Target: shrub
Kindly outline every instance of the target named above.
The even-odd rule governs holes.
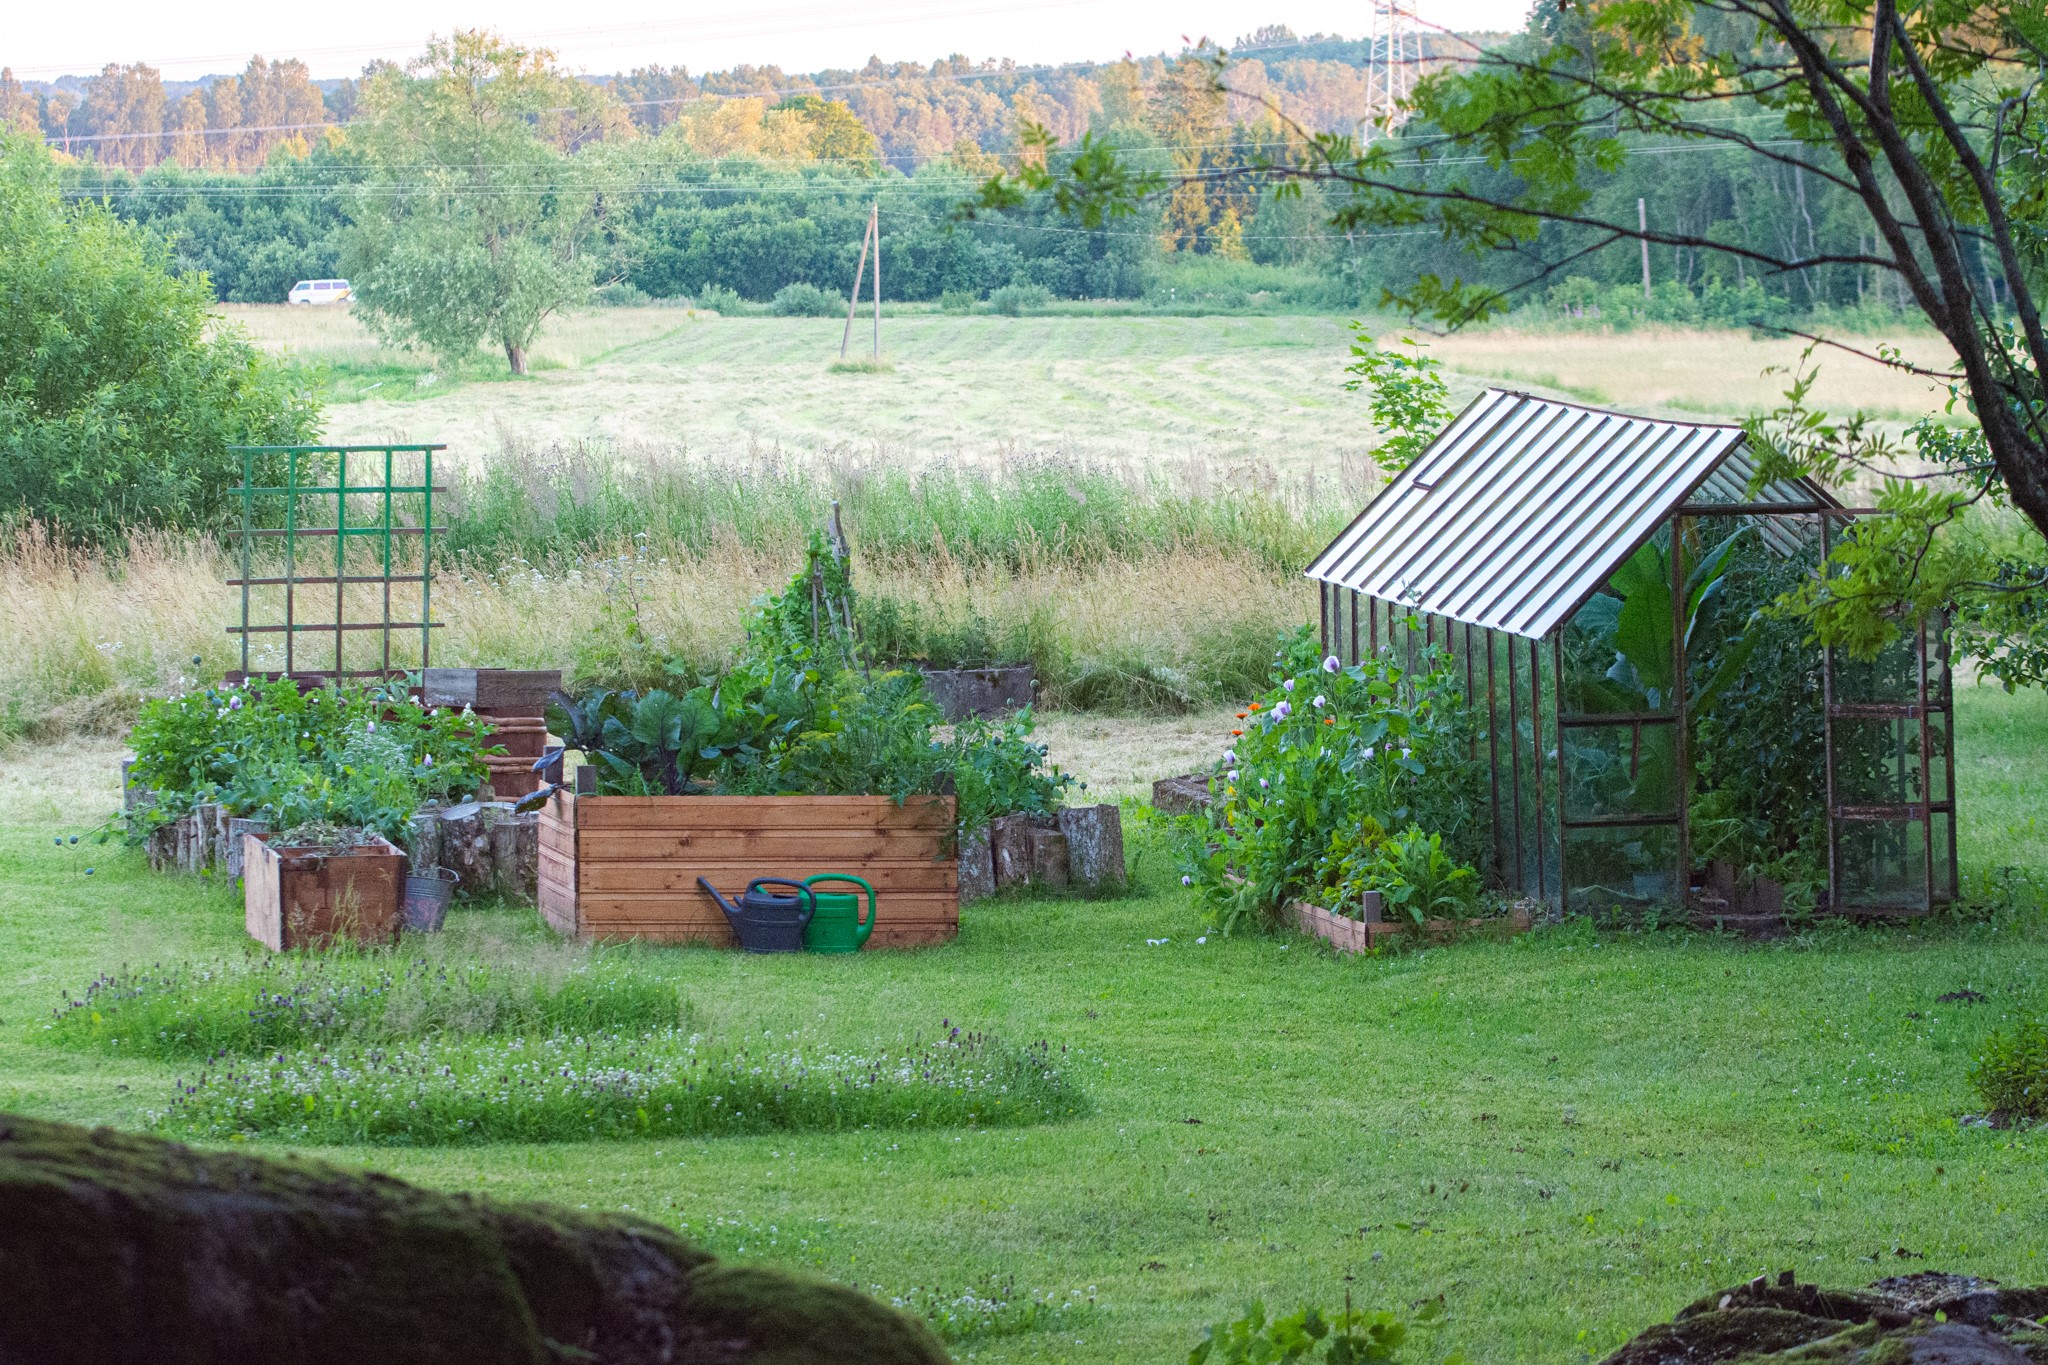
[[[695,303],[698,308],[715,312],[722,316],[738,316],[746,310],[746,301],[735,291],[725,286],[714,283],[707,285],[696,293]]]
[[[56,526],[65,538],[85,542],[121,542],[135,528],[212,528],[227,525],[244,462],[229,446],[297,443],[311,439],[319,427],[318,407],[296,374],[257,351],[240,329],[211,319],[212,291],[205,274],[173,274],[166,245],[100,206],[65,202],[49,155],[38,142],[0,131],[0,510]],[[279,482],[259,468],[259,482]]]
[[[1969,1078],[1988,1110],[2007,1119],[2036,1122],[2048,1119],[2048,1021],[2032,1016],[1989,1038]]]
[[[155,1128],[207,1140],[262,1135],[302,1142],[443,1145],[499,1141],[573,1141],[597,1138],[734,1135],[765,1132],[1020,1125],[1082,1114],[1085,1101],[1045,1042],[1019,1048],[987,1035],[952,1031],[936,1042],[858,1052],[791,1050],[764,1054],[712,1047],[699,1036],[671,1029],[526,1038],[439,1037],[387,1046],[323,1048],[284,1053],[250,1066],[210,1069],[179,1089],[170,1106],[149,1116]]]
[[[185,965],[103,974],[55,1009],[42,1035],[53,1044],[145,1057],[192,1058],[261,1054],[318,1043],[387,1042],[429,1036],[466,1036],[502,1032],[635,1031],[687,1024],[690,1010],[675,986],[603,957],[566,966],[439,962],[425,958],[340,954],[268,957],[233,963]]]
[[[1215,770],[1221,795],[1189,851],[1190,879],[1200,886],[1217,927],[1228,932],[1250,919],[1272,920],[1288,899],[1305,893],[1354,899],[1359,869],[1379,889],[1398,889],[1398,877],[1424,875],[1433,899],[1464,880],[1436,867],[1435,854],[1466,863],[1477,853],[1480,768],[1470,749],[1470,719],[1451,659],[1439,646],[1418,650],[1413,671],[1396,661],[1391,651],[1348,669],[1321,653],[1306,626],[1285,643],[1275,662],[1272,688],[1238,715],[1243,722]],[[1396,844],[1395,871],[1372,841],[1333,861],[1332,834],[1417,827]]]
[[[776,293],[771,302],[771,310],[778,316],[801,317],[834,317],[845,311],[846,299],[807,282],[797,282],[785,286]]]
[[[1038,284],[1014,283],[992,291],[988,297],[989,306],[999,314],[1015,317],[1047,308],[1054,301],[1051,292]]]
[[[944,290],[940,295],[939,304],[942,311],[952,313],[970,313],[978,299],[974,291],[956,288]]]
[[[608,307],[622,307],[645,306],[655,301],[650,295],[629,281],[617,280],[600,285],[593,289],[591,298],[596,305]]]

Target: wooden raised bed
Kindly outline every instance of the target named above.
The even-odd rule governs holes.
[[[1394,937],[1413,931],[1417,927],[1412,921],[1401,923],[1353,919],[1302,901],[1290,901],[1283,912],[1286,922],[1304,933],[1328,941],[1338,952],[1360,952],[1369,950]],[[1420,927],[1429,939],[1447,939],[1461,934],[1516,934],[1528,932],[1533,924],[1532,916],[1518,911],[1510,916],[1464,920],[1428,920]]]
[[[252,937],[274,951],[327,946],[337,939],[373,944],[395,943],[400,930],[402,889],[407,860],[401,849],[379,837],[370,845],[344,851],[271,845],[263,832],[249,832],[244,837],[245,926]]]
[[[857,873],[878,892],[878,913],[869,947],[905,947],[949,941],[958,933],[958,868],[954,844],[955,802],[953,797],[913,797],[900,806],[887,797],[580,796],[566,791],[554,795],[540,814],[539,906],[547,922],[560,933],[585,938],[625,938],[732,945],[735,941],[720,907],[696,883],[700,875],[735,900],[755,876],[802,879],[823,872]]]

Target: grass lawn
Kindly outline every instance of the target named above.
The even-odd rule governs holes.
[[[1223,474],[1357,476],[1373,441],[1365,395],[1343,391],[1350,337],[1347,316],[948,315],[926,312],[884,318],[885,374],[833,374],[844,320],[696,315],[664,307],[588,310],[552,321],[534,348],[534,374],[511,381],[501,357],[481,351],[454,376],[437,360],[379,347],[346,308],[231,305],[221,310],[265,345],[327,367],[329,442],[443,441],[457,460],[487,457],[507,448],[594,439],[737,459],[821,456],[866,461],[984,460],[1022,453],[1177,465],[1194,459]],[[1735,419],[1776,406],[1804,343],[1726,330],[1575,334],[1525,333],[1498,329],[1428,339],[1459,404],[1493,384],[1655,413]],[[1942,395],[1850,355],[1825,355],[1812,402],[1843,413],[1858,407],[1888,421],[1908,421],[1939,408]],[[1952,357],[1931,334],[1894,336],[1912,360],[1940,368]],[[1400,323],[1384,321],[1383,335],[1401,335]]]
[[[957,945],[918,953],[762,960],[703,950],[650,953],[719,1032],[875,1041],[956,1023],[1065,1046],[1095,1105],[1089,1118],[1041,1128],[419,1150],[324,1149],[319,1153],[437,1186],[630,1210],[677,1225],[725,1255],[763,1259],[894,1292],[1013,1276],[1018,1292],[1092,1290],[1099,1306],[1050,1330],[961,1342],[958,1354],[985,1361],[1178,1360],[1206,1323],[1252,1299],[1399,1306],[1442,1295],[1451,1319],[1427,1353],[1455,1346],[1481,1362],[1586,1360],[1707,1289],[1781,1268],[1837,1284],[1930,1267],[2040,1283],[2048,1184],[2039,1137],[1957,1125],[1974,1103],[1964,1078],[1978,1041],[1997,1021],[2041,1000],[2048,945],[2037,920],[1866,930],[1838,927],[1763,946],[1679,933],[1609,935],[1575,924],[1503,945],[1469,944],[1378,960],[1336,960],[1297,940],[1200,941],[1199,917],[1168,868],[1146,854],[1140,894],[1113,902],[1015,901],[970,907]],[[56,1051],[37,1042],[38,1021],[63,991],[121,963],[241,952],[240,900],[227,890],[145,873],[134,853],[51,843],[101,817],[111,801],[109,747],[15,753],[0,766],[0,958],[0,1107],[132,1127],[164,1099],[176,1067]],[[1960,777],[1966,870],[2048,863],[2028,784],[2048,763],[2048,698],[1972,690],[1962,698]],[[530,910],[460,910],[446,951],[512,951],[542,938]],[[1936,997],[1969,986],[1985,1004],[1940,1004]]]

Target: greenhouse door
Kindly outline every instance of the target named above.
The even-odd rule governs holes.
[[[1830,908],[1840,913],[1921,914],[1954,898],[1956,874],[1952,693],[1948,668],[1945,618],[1932,617],[1909,628],[1870,661],[1853,660],[1832,649],[1822,651],[1826,728]]]

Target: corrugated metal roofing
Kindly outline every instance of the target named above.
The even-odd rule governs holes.
[[[1782,503],[1790,510],[1836,504],[1806,480],[1774,483],[1752,499],[1745,486],[1754,467],[1739,426],[1662,421],[1490,388],[1459,414],[1414,463],[1390,483],[1308,569],[1306,576],[1451,619],[1539,640],[1570,616],[1660,524],[1684,503]]]

